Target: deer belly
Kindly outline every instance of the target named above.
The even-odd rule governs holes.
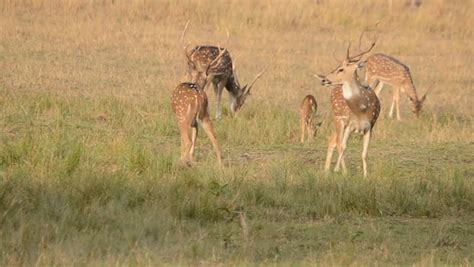
[[[357,133],[365,134],[366,132],[370,130],[371,125],[369,120],[367,119],[363,119],[361,120],[355,120],[351,121],[351,130]]]

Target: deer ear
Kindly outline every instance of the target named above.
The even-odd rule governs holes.
[[[423,103],[426,99],[427,93],[428,93],[427,91],[421,99],[420,102]]]
[[[318,78],[320,80],[324,80],[325,78],[325,76],[319,74],[315,74],[314,77]]]
[[[360,61],[358,64],[358,68],[364,68],[367,64],[367,60],[363,61]]]
[[[242,87],[242,92],[243,90],[244,94],[249,94],[250,92],[251,87],[249,88],[246,87],[249,85],[246,85]]]
[[[196,69],[196,66],[194,62],[189,60],[185,61],[187,62],[188,66],[190,66],[191,69]]]

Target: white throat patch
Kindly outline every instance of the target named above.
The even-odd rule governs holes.
[[[342,87],[343,97],[346,99],[351,99],[354,95],[354,93],[352,89],[349,84],[350,83],[344,82]]]

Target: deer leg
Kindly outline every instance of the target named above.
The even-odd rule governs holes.
[[[330,168],[332,158],[334,150],[338,141],[336,132],[334,132],[330,137],[329,139],[327,153],[325,165],[325,167],[324,169],[326,173],[328,173]]]
[[[222,116],[221,111],[221,102],[223,90],[225,86],[226,82],[227,81],[221,80],[218,84],[214,84],[214,87],[216,91],[216,99],[217,101],[216,106],[217,104],[216,111],[216,119],[221,119]]]
[[[396,93],[394,90],[394,94],[392,100],[391,106],[389,112],[389,118],[393,118],[393,113],[395,105],[395,99]]]
[[[370,130],[366,132],[363,137],[363,148],[362,155],[363,167],[363,171],[364,177],[367,177],[367,163],[368,147],[370,142],[371,136],[371,130]]]
[[[343,173],[347,173],[347,170],[345,162],[344,155],[343,155],[340,162],[342,169]],[[339,155],[343,154],[342,153],[342,141],[340,141],[337,146],[338,154]]]
[[[384,83],[379,81],[376,82],[374,87],[372,87],[377,96],[378,98],[384,85]]]
[[[342,140],[345,127],[345,124],[342,120],[339,125],[339,127],[337,131],[337,147],[338,155],[341,155],[342,153]],[[343,172],[346,173],[347,171],[344,156],[342,156],[341,161],[340,161]]]
[[[208,116],[204,118],[203,117],[202,124],[203,128],[206,133],[208,136],[212,144],[216,154],[219,165],[222,166],[222,162],[221,151],[219,145],[217,141],[216,135],[211,121],[209,117]]]
[[[308,143],[309,142],[313,142],[314,140],[317,129],[315,124],[313,122],[313,117],[309,117],[311,118],[305,121],[306,128],[307,134]]]
[[[399,121],[401,120],[400,113],[400,88],[399,88],[395,89],[395,91],[394,100],[396,108],[396,112],[397,120]]]
[[[180,127],[181,141],[181,154],[180,161],[188,166],[191,162],[190,151],[192,146],[191,135],[190,137],[189,129],[188,127],[184,127],[184,125]]]
[[[198,129],[197,125],[193,125],[191,128],[191,142],[190,155],[192,160],[192,158],[194,153],[196,140],[197,138],[198,133]]]
[[[300,142],[303,143],[304,143],[304,138],[306,125],[303,116],[301,119],[301,126],[300,124],[301,131]]]
[[[216,83],[212,83],[212,84],[216,98],[216,114],[215,116],[216,120],[221,118],[221,97],[222,93],[220,92],[219,91],[218,85]]]
[[[335,172],[338,172],[341,166],[341,162],[343,161],[344,154],[347,144],[347,142],[351,132],[351,128],[352,127],[348,126],[344,128],[344,134],[341,141],[341,147],[340,149],[341,151],[338,158],[335,168]],[[346,169],[345,171],[343,167],[343,173],[346,174]]]
[[[307,138],[308,142],[313,142],[314,138],[314,133],[313,128],[310,127],[313,127],[308,124],[306,124],[306,126]]]

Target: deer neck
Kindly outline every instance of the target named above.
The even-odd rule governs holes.
[[[360,82],[357,78],[355,72],[350,78],[345,80],[342,85],[342,90],[343,96],[346,101],[356,102],[360,100],[361,96],[361,88],[362,86]]]
[[[414,85],[412,80],[410,79],[402,87],[406,95],[412,99],[412,101],[418,102],[419,101],[415,86]]]
[[[241,88],[236,76],[235,76],[233,72],[228,78],[226,86],[225,86],[229,93],[229,100],[230,108],[232,112],[236,112],[239,107],[241,102],[244,95],[244,89]]]
[[[233,73],[229,76],[229,77],[227,81],[226,86],[225,86],[227,90],[228,90],[231,95],[236,96],[238,95],[240,88],[239,83],[237,79]]]
[[[344,82],[342,86],[343,96],[350,109],[355,116],[359,117],[365,114],[369,106],[369,99],[362,94],[362,90],[366,90],[354,75],[353,78]]]
[[[201,90],[205,90],[205,88],[207,84],[207,78],[205,77],[199,77],[195,82],[195,83]]]

